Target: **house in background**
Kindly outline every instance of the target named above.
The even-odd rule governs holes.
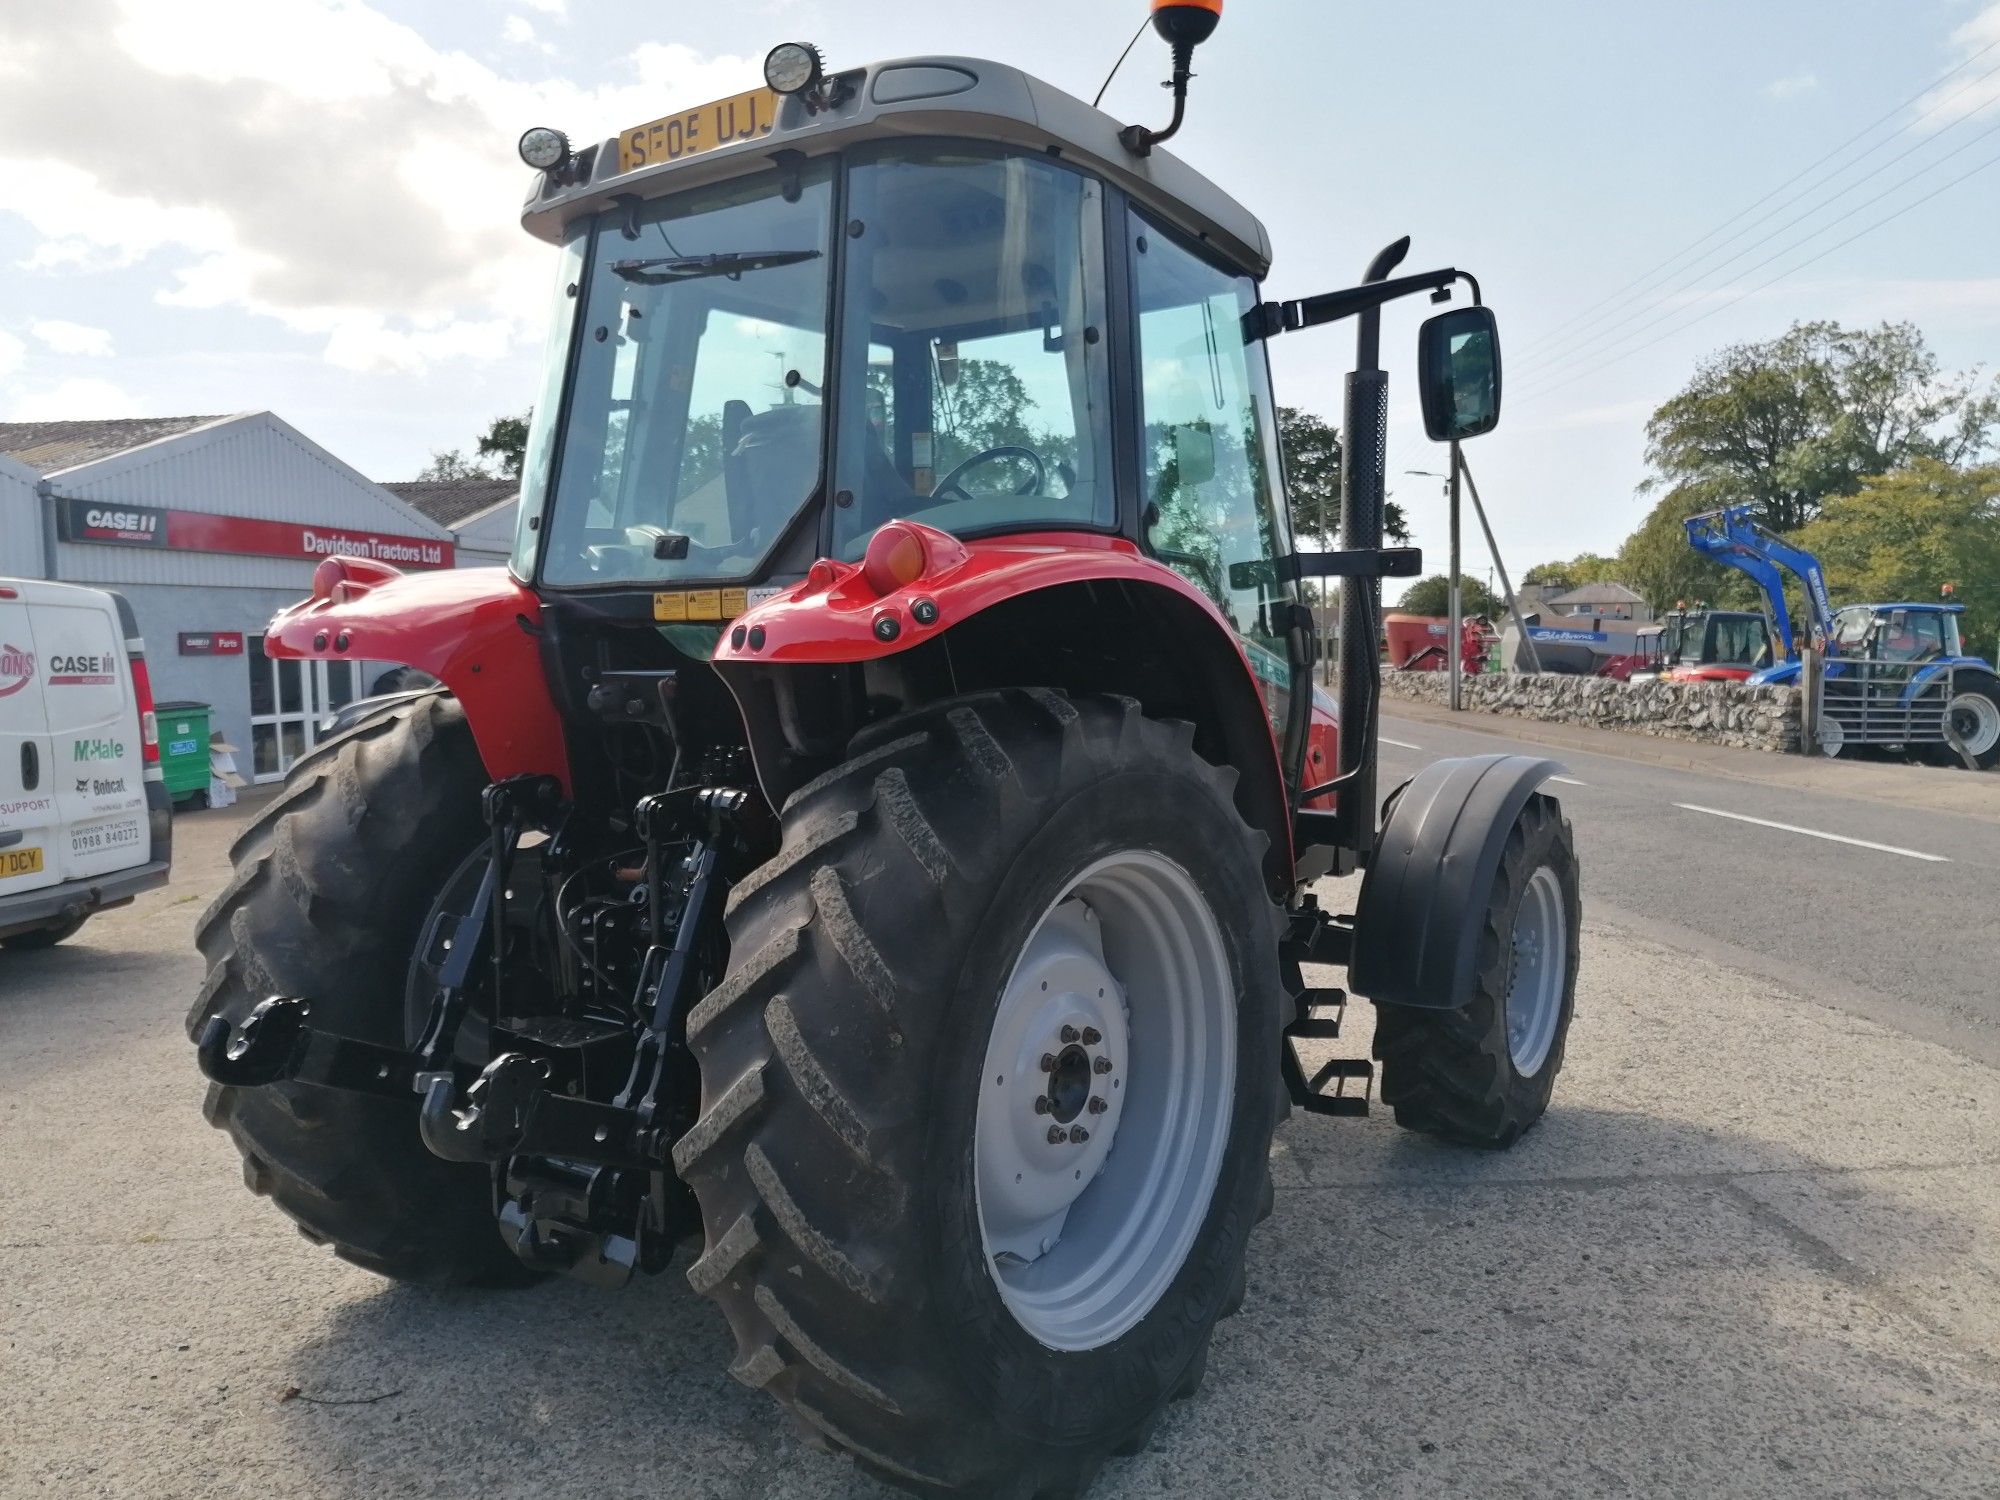
[[[1651,607],[1643,596],[1621,583],[1604,582],[1587,585],[1543,600],[1545,618],[1552,616],[1591,621],[1590,630],[1603,629],[1602,622],[1638,624],[1648,623],[1653,619]]]
[[[446,480],[391,481],[383,487],[433,521],[452,530],[460,568],[504,565],[512,554],[520,489],[519,479],[470,478]]]

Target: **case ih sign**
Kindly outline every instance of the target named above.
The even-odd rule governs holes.
[[[335,555],[358,556],[408,569],[441,569],[454,567],[454,549],[451,541],[160,508],[122,505],[65,497],[59,511],[59,535],[65,542],[133,546],[272,557],[311,561]]]
[[[178,649],[181,656],[204,656],[241,655],[244,651],[244,635],[240,632],[180,632],[178,636]]]

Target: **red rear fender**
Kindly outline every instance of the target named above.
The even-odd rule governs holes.
[[[1274,857],[1289,876],[1290,824],[1285,806],[1279,749],[1269,725],[1284,664],[1270,658],[1260,674],[1236,629],[1203,591],[1126,540],[1082,533],[1025,534],[966,543],[914,522],[898,521],[881,527],[861,564],[821,559],[804,580],[740,615],[722,635],[711,658],[726,680],[753,680],[769,670],[880,661],[946,636],[959,642],[959,672],[969,665],[969,640],[1037,640],[1060,651],[1071,640],[1090,647],[1075,655],[1103,663],[1105,680],[1064,678],[1031,647],[1014,645],[999,676],[986,672],[985,685],[1062,686],[1145,696],[1118,667],[1120,656],[1172,657],[1174,671],[1223,728],[1227,757],[1244,779],[1238,795],[1252,821],[1271,835]],[[1163,638],[1115,640],[1114,611],[1077,602],[1095,585],[1135,585],[1171,600],[1173,618],[1188,622],[1176,645]],[[1312,740],[1322,756],[1337,759],[1331,716],[1321,715]],[[781,802],[791,783],[766,774],[766,790]],[[1024,614],[1036,616],[1038,631],[1025,629]]]
[[[314,597],[277,615],[266,634],[266,654],[280,658],[397,662],[414,666],[438,678],[462,703],[487,771],[495,779],[532,773],[556,775],[569,790],[570,770],[559,716],[551,697],[535,636],[542,618],[538,599],[501,567],[402,574],[379,563],[332,557],[315,572]]]

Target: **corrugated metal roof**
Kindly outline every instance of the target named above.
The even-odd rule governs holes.
[[[480,478],[433,481],[384,482],[383,487],[437,523],[450,527],[498,504],[515,499],[521,489],[518,479],[492,479]]]
[[[47,474],[93,462],[212,423],[227,420],[227,416],[197,415],[193,416],[19,423],[0,423],[0,451],[43,474]]]

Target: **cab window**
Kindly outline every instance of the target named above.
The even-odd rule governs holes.
[[[849,176],[847,271],[840,390],[864,395],[841,406],[832,552],[851,561],[882,522],[903,516],[957,535],[1052,526],[1111,528],[1117,520],[1111,474],[1103,187],[1094,179],[1042,159],[962,147],[888,150],[853,166]]]
[[[1135,218],[1132,245],[1142,380],[1143,429],[1142,500],[1147,537],[1156,555],[1203,590],[1238,631],[1283,658],[1285,647],[1272,626],[1270,606],[1291,594],[1277,582],[1272,559],[1290,549],[1278,496],[1274,411],[1262,344],[1245,340],[1243,319],[1258,300],[1254,281],[1211,265],[1144,220]]]

